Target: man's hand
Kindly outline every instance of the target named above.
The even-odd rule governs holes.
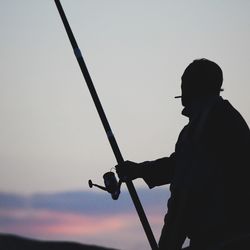
[[[122,165],[118,165],[114,168],[116,168],[116,171],[120,179],[120,180],[124,182],[129,180],[133,180],[137,178],[141,178],[143,174],[143,168],[142,164],[133,162],[131,161],[126,161],[121,164]]]

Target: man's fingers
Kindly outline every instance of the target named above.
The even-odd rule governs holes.
[[[117,173],[119,178],[120,178],[120,180],[124,182],[130,179],[130,162],[128,161],[126,161],[121,164],[115,166],[116,170]]]

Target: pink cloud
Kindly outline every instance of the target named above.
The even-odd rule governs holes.
[[[135,215],[131,214],[110,215],[108,216],[98,215],[90,216],[92,215],[74,214],[70,213],[45,210],[37,210],[29,209],[25,210],[21,209],[13,209],[9,210],[0,210],[0,217],[5,219],[5,223],[0,225],[0,231],[25,235],[38,236],[56,235],[54,236],[93,236],[105,232],[106,234],[124,230],[134,224],[135,219]]]
[[[120,203],[115,203],[114,208],[112,207],[113,203],[109,203],[104,196],[103,200],[99,197],[99,204],[93,203],[93,198],[88,202],[86,194],[84,205],[73,195],[60,195],[36,196],[29,198],[23,198],[20,204],[14,199],[10,199],[8,195],[6,199],[1,199],[0,208],[0,233],[9,233],[37,239],[52,240],[76,241],[81,243],[108,246],[119,249],[149,249],[149,245],[137,214],[134,208],[128,206],[124,200],[120,200]],[[150,203],[150,200],[144,199],[144,203],[153,204],[150,206],[144,206],[150,224],[157,240],[161,230],[165,211],[164,207],[159,205],[159,202]]]
[[[57,223],[50,225],[46,228],[47,232],[55,234],[72,235],[94,235],[98,234],[102,232],[113,232],[120,229],[126,225],[120,216],[113,217],[115,216],[99,216],[95,217],[91,216],[60,213],[50,215],[59,217]]]

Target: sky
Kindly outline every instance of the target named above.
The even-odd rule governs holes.
[[[75,191],[55,193],[47,193],[28,195],[20,195],[7,193],[0,193],[0,233],[22,235],[20,236],[42,240],[72,241],[109,247],[123,250],[130,249],[150,249],[149,244],[143,230],[128,193],[124,190],[118,202],[111,199],[108,194],[95,192],[91,193],[87,191],[83,192]],[[148,190],[142,189],[138,189],[139,193],[153,231],[158,238],[163,222],[163,218],[165,211],[163,201],[169,197],[169,191],[158,189],[153,190],[153,196],[148,194]]]
[[[124,158],[138,162],[155,159],[172,153],[180,130],[189,121],[181,115],[181,102],[173,97],[180,94],[181,75],[188,64],[197,58],[207,58],[214,61],[220,65],[224,74],[223,97],[231,102],[249,124],[250,120],[248,75],[249,71],[250,18],[249,14],[250,4],[249,0],[191,0],[187,1],[151,0],[101,0],[61,0],[68,19],[84,58],[110,124]],[[102,184],[102,175],[117,164],[74,55],[53,0],[0,0],[0,118],[0,192],[7,194],[13,194],[30,197],[35,194],[83,191],[89,191],[94,195],[97,190],[88,190],[88,180]],[[144,183],[139,180],[134,182],[137,188],[146,188]]]

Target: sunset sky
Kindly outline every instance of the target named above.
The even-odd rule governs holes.
[[[65,192],[45,194],[21,195],[0,192],[0,233],[10,233],[32,238],[46,240],[51,240],[74,241],[86,244],[92,244],[115,248],[123,250],[130,249],[151,249],[134,208],[127,191],[123,190],[118,202],[114,201],[108,194],[95,192],[91,193],[87,191],[83,192]],[[142,189],[138,190],[142,202],[155,235],[158,240],[163,223],[163,219],[166,209],[166,200],[170,196],[168,191],[157,188],[149,194],[148,190]]]
[[[100,193],[96,190],[89,190],[87,182],[89,178],[102,185],[102,175],[116,165],[116,162],[72,50],[53,0],[0,0],[0,91],[0,193],[6,196],[0,202],[0,223],[0,232],[22,232],[17,229],[27,230],[26,235],[55,239],[73,239],[116,247],[116,233],[125,230],[124,222],[132,221],[127,227],[127,232],[137,231],[133,235],[142,241],[144,236],[133,207],[115,215],[103,213],[100,209],[94,216],[82,212],[84,207]],[[140,162],[168,155],[173,151],[178,134],[188,120],[180,114],[183,106],[173,97],[180,94],[181,75],[188,64],[197,58],[207,58],[216,62],[221,66],[224,73],[224,91],[221,96],[230,101],[250,124],[249,96],[250,20],[250,0],[191,0],[187,1],[151,0],[60,0],[63,6],[96,88],[124,158]],[[49,208],[35,208],[29,203],[36,197],[69,193],[73,195],[77,190],[84,193],[85,205],[81,205],[80,215],[74,209],[67,212]],[[165,196],[160,196],[156,205],[150,203],[146,206],[156,223],[156,233],[158,237],[166,201]],[[10,210],[7,203],[14,195],[21,201],[30,204],[22,207],[15,203]],[[139,180],[133,183],[144,192],[147,187]],[[46,224],[51,218],[59,222],[55,226]],[[149,191],[146,198],[151,201],[155,191]],[[20,218],[26,222],[29,217],[29,226],[23,227]],[[112,233],[102,234],[104,228],[110,228]],[[72,200],[72,195],[66,195],[62,201]],[[96,210],[103,203],[97,203],[90,210]],[[124,249],[133,250],[137,248],[132,244]],[[64,233],[69,231],[73,233],[64,238]],[[156,213],[150,212],[154,205]],[[124,233],[124,243],[128,239]],[[90,236],[85,232],[86,228]]]

